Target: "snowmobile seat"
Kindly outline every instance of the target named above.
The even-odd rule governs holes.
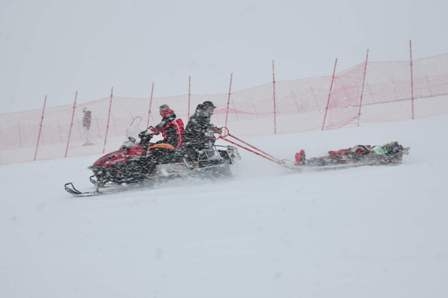
[[[166,143],[158,143],[151,145],[149,148],[150,150],[161,149],[173,151],[175,150],[175,147],[173,145]]]

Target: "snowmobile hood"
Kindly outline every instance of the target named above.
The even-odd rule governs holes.
[[[118,150],[109,153],[99,158],[91,167],[109,167],[116,164],[126,162],[130,158],[139,157],[144,155],[145,150],[141,145],[137,145],[130,147],[123,147]]]
[[[124,150],[118,150],[113,152],[112,152],[105,155],[101,157],[96,161],[94,162],[93,167],[106,167],[110,166],[119,162],[122,162],[126,160]]]

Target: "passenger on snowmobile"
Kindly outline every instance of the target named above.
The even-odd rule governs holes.
[[[216,139],[213,133],[221,133],[222,129],[217,127],[211,123],[211,117],[216,107],[212,102],[207,100],[197,106],[194,114],[190,118],[186,127],[185,134],[185,151],[187,159],[194,161],[198,160],[199,156],[203,150],[210,149],[212,148]]]

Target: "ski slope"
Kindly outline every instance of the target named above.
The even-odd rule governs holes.
[[[66,181],[76,182],[81,188],[89,186],[87,166],[98,156],[0,166],[2,192],[0,203],[0,297],[108,297],[267,297],[373,297],[448,297],[448,240],[446,236],[448,203],[447,178],[448,159],[446,155],[448,115],[429,119],[304,134],[272,136],[252,138],[250,142],[281,158],[292,158],[297,149],[305,148],[309,157],[322,154],[327,150],[362,143],[379,144],[394,140],[411,147],[410,154],[401,166],[365,167],[329,171],[299,173],[284,169],[244,152],[232,178],[216,181],[192,179],[171,181],[148,189],[139,189],[92,198],[74,199],[62,189]]]

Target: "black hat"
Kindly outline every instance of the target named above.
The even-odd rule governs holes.
[[[210,108],[208,107],[216,108],[216,107],[213,103],[212,101],[207,100],[203,102],[202,105],[204,108]]]

